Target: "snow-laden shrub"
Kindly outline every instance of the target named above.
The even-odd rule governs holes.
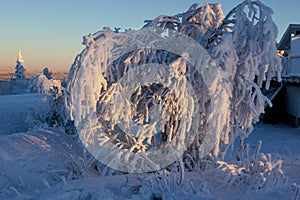
[[[211,190],[209,189],[206,181],[199,179],[199,177],[189,177],[188,179],[184,179],[184,170],[182,161],[178,161],[173,164],[169,166],[167,170],[162,170],[157,173],[146,175],[140,175],[139,179],[141,180],[140,187],[137,193],[139,196],[143,196],[146,199],[199,199],[204,197],[209,198],[211,197]]]
[[[84,151],[83,150],[82,155],[74,154],[69,154],[69,156],[66,156],[64,163],[65,164],[65,168],[61,169],[45,169],[40,172],[50,177],[54,180],[57,181],[61,181],[65,183],[66,185],[69,181],[74,180],[76,180],[81,178],[94,177],[98,175],[99,175],[99,171],[97,171],[97,166],[94,158],[88,154]]]
[[[58,80],[48,79],[44,74],[40,74],[40,73],[33,76],[30,80],[29,91],[33,93],[41,93],[45,94],[44,105],[40,106],[36,106],[32,108],[32,112],[28,117],[27,122],[29,125],[29,127],[43,127],[47,126],[54,127],[62,126],[64,122],[65,107],[63,95],[64,95],[64,89],[61,85],[61,82]]]
[[[32,93],[42,93],[46,94],[53,93],[57,93],[57,95],[61,96],[63,91],[63,89],[61,86],[61,82],[60,80],[48,79],[44,74],[40,73],[38,73],[31,78],[29,82],[29,91]]]
[[[298,185],[295,183],[293,183],[292,188],[292,195],[291,193],[290,199],[291,199],[295,200],[300,199],[300,187],[299,183]]]
[[[273,159],[271,154],[260,153],[261,141],[259,141],[255,153],[252,157],[249,152],[249,145],[247,144],[243,145],[243,149],[239,149],[238,157],[237,159],[238,161],[234,163],[230,163],[223,161],[206,161],[206,169],[202,170],[204,176],[209,176],[218,183],[218,189],[224,189],[229,191],[233,190],[238,193],[239,192],[246,192],[248,193],[266,190],[280,184],[285,184],[287,180],[285,177],[282,169],[283,161],[277,158]]]
[[[210,190],[206,184],[206,182],[201,180],[197,178],[191,179],[185,179],[182,183],[178,183],[178,180],[176,180],[176,175],[173,173],[168,173],[170,174],[152,175],[146,176],[142,183],[138,193],[140,197],[141,196],[146,199],[170,199],[174,200],[179,199],[202,199],[203,197],[210,198]],[[135,199],[133,195],[132,199]]]

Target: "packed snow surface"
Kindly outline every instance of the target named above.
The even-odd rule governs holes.
[[[103,169],[96,169],[95,165],[89,163],[89,159],[78,142],[75,136],[69,135],[56,128],[47,128],[11,134],[2,133],[0,139],[0,199],[131,199],[151,199],[156,192],[166,198],[187,199],[186,193],[190,199],[246,199],[250,196],[257,199],[285,199],[299,197],[300,175],[300,129],[281,124],[275,125],[269,125],[257,124],[252,134],[247,140],[250,147],[250,152],[254,152],[258,139],[263,141],[261,151],[265,153],[271,153],[273,157],[279,156],[283,161],[283,169],[286,180],[278,185],[255,193],[248,193],[233,186],[229,188],[220,187],[219,179],[211,179],[211,174],[200,174],[203,172],[186,172],[185,177],[179,185],[172,181],[174,177],[162,176],[161,182],[153,176],[147,176],[139,174],[120,174],[110,175]],[[27,95],[22,96],[24,100],[32,99],[28,102],[39,102],[43,95]],[[21,115],[30,107],[12,106],[10,111]],[[2,102],[2,106],[8,108],[11,103],[18,100],[20,96],[15,95],[6,97],[11,101]],[[6,124],[13,124],[14,119]],[[202,180],[208,180],[205,185]],[[14,115],[17,120],[19,115]]]
[[[8,95],[0,96],[0,135],[8,135],[14,133],[28,131],[29,127],[26,121],[27,121],[28,115],[35,109],[40,106],[44,105],[47,99],[45,94],[26,94],[22,95]]]

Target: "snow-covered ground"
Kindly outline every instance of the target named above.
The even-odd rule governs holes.
[[[254,131],[246,141],[249,142],[250,151],[254,152],[258,139],[263,141],[261,152],[266,153],[271,153],[272,158],[280,157],[283,161],[283,170],[286,179],[285,184],[281,183],[275,187],[271,187],[264,191],[254,192],[218,187],[218,180],[211,180],[205,185],[201,184],[203,179],[210,179],[209,175],[204,175],[199,172],[186,172],[182,185],[173,185],[169,179],[161,179],[165,182],[161,185],[158,181],[156,187],[154,182],[160,179],[152,180],[150,175],[140,175],[134,174],[106,176],[103,171],[96,170],[95,165],[91,163],[78,143],[75,136],[69,135],[56,128],[33,129],[27,132],[20,132],[18,126],[22,126],[25,115],[29,113],[32,107],[43,101],[43,95],[16,95],[0,97],[1,113],[2,119],[0,123],[1,127],[0,146],[0,199],[130,199],[150,199],[154,197],[156,191],[166,197],[181,199],[247,199],[251,198],[260,199],[299,199],[300,175],[300,128],[296,128],[282,124],[272,125],[256,124]],[[8,129],[4,127],[11,127],[15,130]],[[19,103],[21,98],[23,103]]]
[[[42,106],[40,105],[48,106],[44,105],[46,98],[45,94],[22,94],[20,95],[6,95],[0,96],[0,135],[8,135],[13,133],[20,132],[28,131],[29,128],[26,122],[28,116],[32,110],[37,108]]]

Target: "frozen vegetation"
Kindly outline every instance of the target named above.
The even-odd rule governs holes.
[[[15,74],[16,79],[25,79],[25,69],[22,65],[23,61],[24,63],[23,57],[21,53],[21,51],[19,51],[18,54],[17,64],[15,68],[16,70],[14,76]]]
[[[172,16],[159,16],[152,20],[145,21],[145,26],[139,30],[127,30],[123,32],[106,28],[92,35],[84,36],[83,41],[85,48],[76,58],[70,70],[67,88],[63,88],[60,82],[52,79],[49,71],[45,70],[46,74],[38,74],[30,80],[30,91],[38,94],[31,94],[0,97],[1,116],[0,129],[0,199],[221,199],[300,199],[300,129],[282,125],[270,126],[259,124],[255,125],[267,104],[271,105],[271,101],[261,93],[261,88],[269,88],[271,79],[280,81],[281,65],[276,49],[277,28],[272,19],[273,11],[259,1],[244,1],[232,10],[225,17],[220,4],[194,4],[185,12]]]

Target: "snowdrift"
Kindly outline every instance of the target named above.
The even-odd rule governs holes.
[[[22,95],[8,95],[0,96],[0,135],[9,135],[15,133],[29,131],[30,126],[27,122],[28,116],[32,114],[37,108],[45,107],[45,103],[47,99],[45,94],[26,94]]]
[[[0,198],[18,196],[25,191],[36,191],[50,188],[55,184],[68,181],[82,176],[89,171],[89,176],[96,176],[96,170],[83,169],[85,171],[80,171],[84,166],[84,160],[79,160],[82,158],[83,152],[82,148],[79,146],[74,137],[70,136],[59,130],[54,128],[49,128],[47,129],[39,129],[25,133],[19,133],[0,137],[0,166],[1,170],[0,175]]]

